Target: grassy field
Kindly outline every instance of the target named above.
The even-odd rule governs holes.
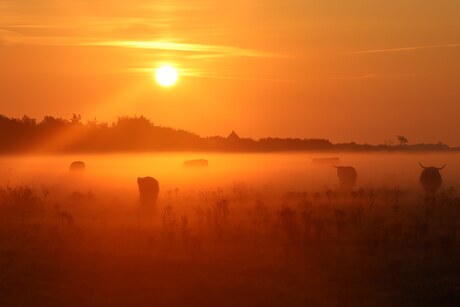
[[[171,190],[164,192],[155,207],[143,208],[135,201],[113,198],[91,192],[56,193],[51,189],[22,186],[0,188],[0,306],[337,306],[457,306],[460,301],[460,267],[459,256],[460,198],[453,188],[442,190],[435,199],[424,199],[412,191],[396,189],[361,189],[343,194],[333,190],[303,191],[273,191],[268,188],[257,188],[237,183],[232,188],[186,192]]]

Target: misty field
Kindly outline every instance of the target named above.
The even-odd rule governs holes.
[[[359,180],[354,191],[339,191],[336,170],[329,165],[312,166],[311,159],[325,154],[234,155],[174,154],[135,156],[113,156],[5,157],[0,160],[0,306],[457,306],[460,301],[460,163],[459,154],[340,154],[341,163],[356,166]],[[418,162],[430,165],[448,165],[442,172],[444,183],[435,198],[426,198],[418,182],[421,169]],[[155,207],[140,206],[135,178],[148,175],[154,176],[160,183],[160,197]],[[192,157],[206,157],[210,164],[209,169],[183,170],[180,163]],[[68,173],[69,162],[80,158],[87,163],[86,174],[75,176]]]

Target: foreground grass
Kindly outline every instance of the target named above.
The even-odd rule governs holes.
[[[457,306],[460,299],[460,253],[458,231],[460,224],[460,201],[452,189],[443,192],[435,199],[425,200],[397,189],[359,190],[352,193],[339,193],[335,191],[284,192],[278,194],[263,190],[252,190],[239,186],[232,190],[188,193],[168,192],[155,208],[140,208],[136,203],[101,198],[91,193],[73,193],[64,197],[53,196],[53,192],[34,191],[25,186],[0,189],[0,306],[319,306]]]

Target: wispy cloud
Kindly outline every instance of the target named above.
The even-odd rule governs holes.
[[[249,49],[230,46],[213,45],[190,43],[184,43],[165,41],[102,41],[100,42],[94,42],[82,43],[79,45],[96,46],[107,46],[129,48],[153,50],[164,50],[173,51],[190,52],[205,53],[216,56],[236,56],[259,57],[270,57],[275,55],[270,53],[254,49]]]
[[[379,79],[390,79],[409,78],[417,78],[425,76],[423,74],[407,73],[396,73],[392,74],[378,73],[370,73],[368,74],[360,75],[347,77],[339,78],[337,79],[358,80]]]
[[[451,44],[447,44],[431,45],[413,46],[407,47],[393,48],[375,49],[356,51],[350,53],[352,54],[367,54],[386,53],[407,52],[427,49],[431,49],[448,48],[460,47],[460,43],[455,43]]]
[[[199,77],[203,76],[204,72],[203,71],[199,69],[189,68],[180,67],[178,68],[179,74],[180,76],[189,77]],[[133,73],[146,74],[152,74],[154,70],[153,69],[152,67],[145,67],[141,68],[132,68],[124,69],[120,72],[124,73],[125,72]]]
[[[256,49],[243,48],[235,46],[228,46],[208,44],[190,43],[177,42],[173,41],[153,40],[149,41],[115,40],[106,40],[96,37],[49,36],[31,36],[20,33],[14,30],[0,29],[0,41],[7,45],[31,45],[54,46],[105,46],[109,47],[164,51],[175,51],[189,54],[191,57],[204,58],[229,57],[279,57],[276,54]]]
[[[0,44],[9,45],[19,45],[42,46],[66,46],[79,45],[81,40],[90,40],[95,38],[83,38],[64,36],[32,36],[23,34],[15,30],[9,30],[0,28]]]

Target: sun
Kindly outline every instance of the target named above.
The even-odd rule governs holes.
[[[156,69],[155,76],[157,82],[162,86],[168,87],[173,85],[177,82],[178,76],[178,74],[177,69],[169,65],[163,65]]]

